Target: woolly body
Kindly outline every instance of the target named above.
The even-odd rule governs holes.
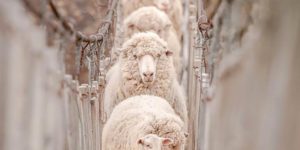
[[[122,48],[119,60],[112,68],[109,72],[110,76],[105,89],[104,100],[105,111],[107,116],[106,115],[106,119],[110,114],[115,105],[127,98],[133,96],[146,94],[147,95],[153,95],[161,97],[167,100],[171,105],[174,109],[177,114],[187,123],[187,114],[186,101],[183,90],[179,84],[176,78],[177,77],[175,71],[173,64],[172,57],[166,55],[167,49],[166,44],[157,34],[150,32],[144,33],[138,33],[132,36],[132,38],[125,42]],[[139,71],[137,58],[147,54],[158,58],[156,68],[156,78],[151,85],[144,83],[141,78]]]
[[[141,7],[148,6],[155,6],[160,9],[162,8],[159,8],[161,3],[165,1],[168,1],[169,9],[167,10],[163,10],[169,17],[176,30],[178,37],[181,37],[182,33],[181,29],[181,25],[183,16],[183,10],[181,2],[181,0],[124,0],[120,1],[122,2],[124,18],[126,17],[134,11]]]
[[[116,106],[112,113],[110,118],[104,126],[102,136],[102,150],[141,150],[142,148],[137,142],[139,138],[143,137],[148,134],[155,134],[161,137],[173,139],[172,145],[162,148],[165,150],[181,150],[184,148],[185,138],[184,123],[175,113],[169,103],[165,100],[159,97],[153,96],[142,95],[129,98],[125,100]]]
[[[169,49],[174,53],[173,57],[175,69],[178,76],[181,74],[182,70],[182,64],[180,56],[181,46],[178,36],[176,35],[176,31],[175,31],[169,18],[165,13],[157,8],[152,6],[147,6],[149,7],[142,7],[135,11],[130,14],[124,21],[124,34],[126,39],[130,38],[134,33],[150,31],[152,31],[156,33],[163,39],[167,42],[168,46]]]

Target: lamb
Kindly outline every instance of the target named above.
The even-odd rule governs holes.
[[[187,126],[187,112],[186,101],[184,91],[177,81],[172,59],[171,54],[173,53],[167,50],[167,45],[165,41],[161,39],[158,35],[152,32],[146,32],[142,33],[136,33],[127,41],[123,44],[119,58],[119,61],[110,69],[108,74],[110,75],[104,93],[104,110],[105,112],[102,117],[103,121],[106,121],[114,107],[116,105],[128,97],[145,94],[159,96],[167,100],[171,104],[175,111],[184,121]]]
[[[131,13],[141,7],[146,6],[154,6],[165,12],[169,17],[172,21],[172,23],[174,26],[176,30],[178,37],[180,37],[182,36],[181,25],[183,14],[183,10],[181,2],[181,0],[122,0],[123,10],[124,18],[128,16]]]
[[[172,142],[173,144],[173,140],[169,138],[164,138],[160,137],[155,134],[149,134],[143,137],[138,140],[138,144],[142,145],[143,149],[144,150],[160,150],[164,147],[162,146],[169,146]]]
[[[186,138],[188,135],[185,131],[183,121],[176,115],[174,111],[170,105],[165,99],[155,96],[143,95],[131,97],[123,101],[116,106],[113,111],[110,118],[104,126],[102,134],[102,150],[141,150],[145,149],[160,150],[183,150],[185,144]]]
[[[163,39],[167,41],[168,47],[174,53],[173,57],[175,69],[178,76],[181,75],[182,69],[182,64],[180,54],[181,49],[181,45],[177,35],[168,16],[162,11],[157,8],[152,6],[147,6],[149,7],[142,7],[135,11],[130,14],[124,21],[124,32],[125,38],[129,38],[135,33],[139,32],[152,31],[156,33]]]

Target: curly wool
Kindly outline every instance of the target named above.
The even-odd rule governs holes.
[[[164,12],[153,6],[145,6],[147,7],[142,7],[136,10],[126,17],[124,21],[124,33],[126,38],[130,38],[132,34],[139,32],[152,31],[153,31],[159,35],[159,36],[165,40],[169,37],[168,32],[172,31],[169,29],[173,28],[172,23],[169,18]]]
[[[178,36],[179,37],[181,37],[182,34],[181,29],[181,25],[183,14],[183,10],[181,2],[181,0],[171,0],[173,1],[171,4],[171,9],[165,13],[169,14],[168,15],[173,24],[175,29]],[[156,5],[154,0],[122,0],[124,18],[131,14],[134,11],[141,7],[148,6],[154,6]],[[130,5],[127,4],[130,3]]]
[[[173,109],[167,101],[159,97],[153,96],[142,95],[129,98],[117,105],[113,111],[111,116],[105,125],[103,129],[102,138],[102,149],[107,150],[133,150],[131,149],[139,150],[141,147],[137,144],[137,140],[142,137],[148,134],[155,134],[161,137],[170,138],[175,142],[171,145],[176,148],[180,147],[184,147],[186,136],[185,138],[184,124],[182,120],[175,114]]]
[[[167,100],[173,107],[176,113],[187,123],[187,115],[186,102],[184,94],[176,78],[175,70],[173,64],[172,57],[166,55],[167,49],[166,44],[157,34],[150,32],[144,33],[138,33],[132,36],[132,38],[124,43],[120,56],[119,61],[113,68],[115,72],[110,71],[113,76],[110,79],[105,90],[104,100],[105,110],[108,116],[114,107],[116,105],[125,99],[131,96],[141,95],[143,94],[159,96]],[[158,59],[156,69],[156,78],[151,85],[147,84],[143,82],[139,72],[138,62],[137,58],[142,56],[148,54]]]
[[[154,33],[149,32],[147,33],[137,33],[134,37],[124,44],[121,56],[119,59],[121,66],[122,75],[123,83],[121,87],[124,94],[125,98],[136,95],[147,94],[151,94],[159,96],[164,98],[168,98],[171,89],[171,85],[172,79],[176,76],[172,62],[172,58],[165,55],[166,51],[167,53],[166,43],[162,40]],[[138,61],[136,57],[140,57],[147,54],[155,57],[159,57],[157,64],[156,73],[156,79],[151,86],[142,82],[142,79],[140,75],[138,65]]]

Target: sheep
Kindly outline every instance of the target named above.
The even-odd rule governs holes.
[[[180,76],[182,71],[182,64],[180,54],[181,49],[181,45],[177,35],[176,34],[171,22],[168,16],[162,11],[157,8],[152,6],[147,6],[149,7],[142,7],[135,11],[130,14],[124,21],[124,32],[125,38],[129,38],[135,33],[139,32],[152,31],[156,33],[163,39],[167,41],[168,47],[174,54],[173,56],[174,64],[176,71],[177,75]]]
[[[187,115],[186,100],[184,91],[177,81],[172,59],[171,54],[173,53],[167,50],[167,45],[165,41],[161,39],[158,35],[152,32],[135,33],[131,38],[123,44],[119,58],[119,60],[109,71],[110,76],[104,92],[104,112],[102,118],[104,122],[106,121],[115,105],[116,105],[123,100],[129,97],[144,94],[148,94],[158,96],[168,100],[168,101],[173,107],[175,111],[184,121],[187,126]]]
[[[104,126],[102,134],[102,150],[140,150],[145,149],[162,150],[183,150],[185,144],[186,138],[188,135],[185,130],[183,121],[176,114],[173,109],[168,102],[164,99],[156,96],[144,95],[139,95],[127,99],[118,104],[114,109],[109,119]],[[163,148],[156,148],[161,147]]]
[[[183,10],[181,2],[181,0],[122,0],[122,2],[124,18],[137,9],[144,6],[154,6],[165,12],[168,15],[172,22],[176,30],[178,37],[181,37],[182,35],[181,26],[183,15]]]

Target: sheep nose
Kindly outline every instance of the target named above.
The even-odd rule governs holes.
[[[144,76],[150,78],[148,77],[153,77],[154,73],[149,71],[143,73]]]

